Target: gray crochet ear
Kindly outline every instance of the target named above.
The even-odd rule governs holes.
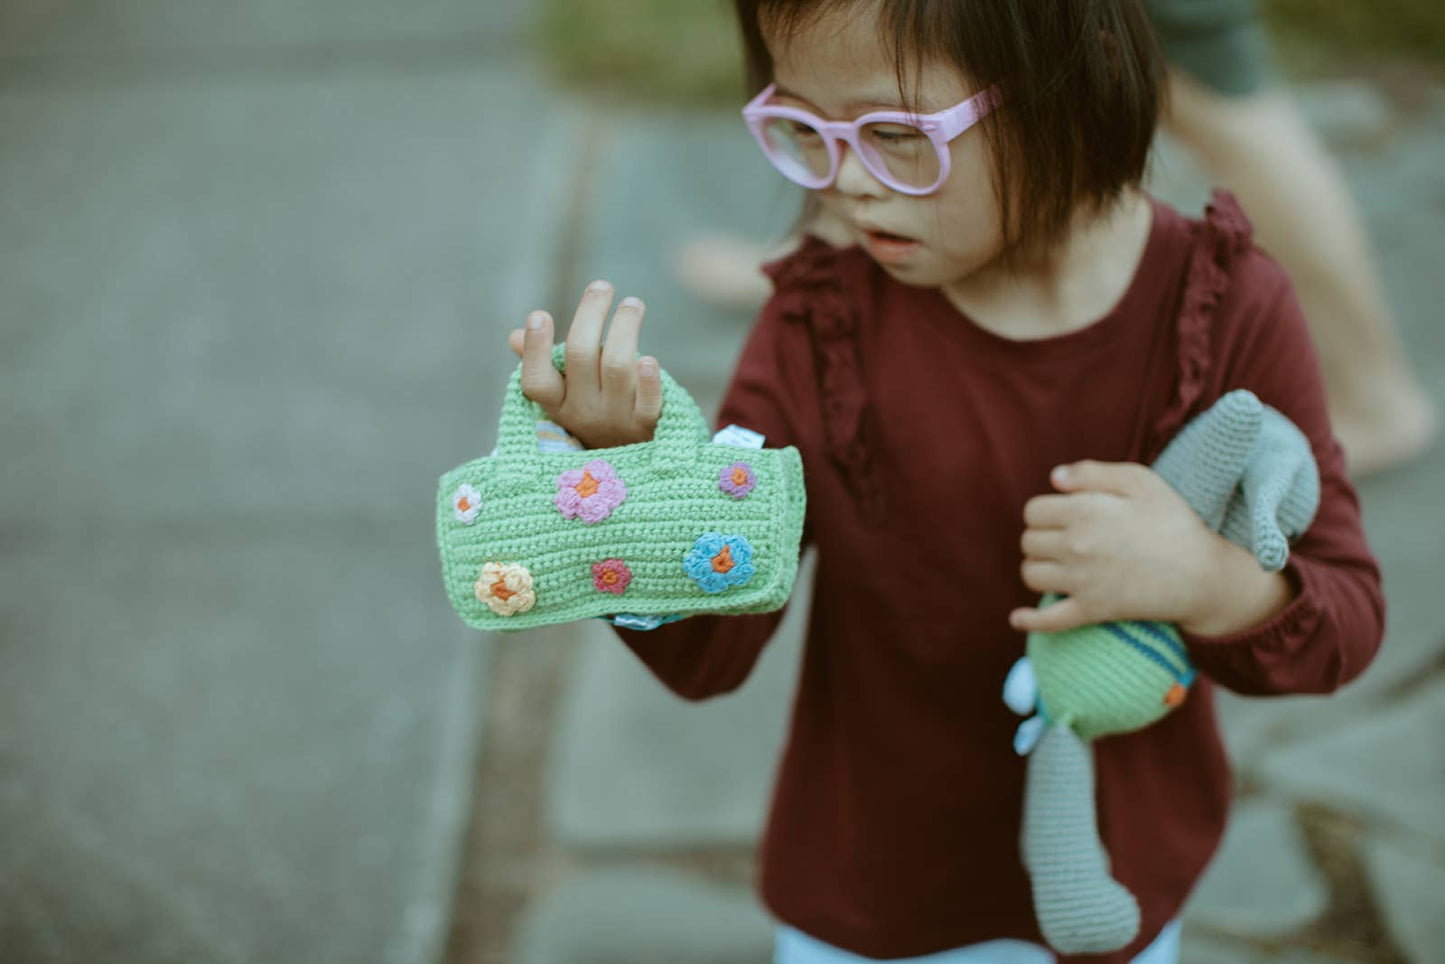
[[[1263,420],[1263,404],[1248,390],[1236,390],[1221,397],[1209,410],[1195,418],[1169,444],[1154,463],[1153,469],[1179,492],[1211,529],[1218,532],[1258,440]]]
[[[1265,406],[1259,439],[1244,471],[1240,486],[1228,506],[1221,533],[1235,543],[1252,550],[1264,571],[1275,572],[1282,568],[1288,559],[1289,544],[1307,529],[1317,511],[1320,495],[1320,479],[1309,441],[1293,423],[1277,410]]]
[[[1134,896],[1110,876],[1108,856],[1098,836],[1093,762],[1090,750],[1065,722],[1050,727],[1033,751],[1028,764],[1021,842],[1022,859],[1031,879],[1036,916],[1045,939],[1057,951],[1068,954],[1105,953],[1124,947],[1134,938],[1140,927],[1140,911]]]

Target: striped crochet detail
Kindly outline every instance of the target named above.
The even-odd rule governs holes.
[[[1162,651],[1143,638],[1148,636],[1152,641],[1153,637],[1147,632],[1139,628],[1142,624],[1136,623],[1128,624],[1112,622],[1102,624],[1102,628],[1177,678],[1181,674],[1175,663]]]
[[[1039,707],[1050,721],[1066,721],[1085,739],[1139,729],[1155,721],[1180,702],[1193,676],[1193,668],[1176,628],[1163,622],[1123,621],[1081,626],[1061,633],[1032,633],[1026,646],[1039,686]]]

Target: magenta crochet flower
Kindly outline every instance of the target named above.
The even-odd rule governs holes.
[[[756,483],[755,473],[747,463],[738,461],[722,469],[719,478],[719,486],[722,491],[731,495],[738,499],[746,497],[752,490]]]
[[[593,524],[606,519],[626,499],[627,489],[614,468],[607,461],[598,459],[588,463],[581,469],[563,472],[556,480],[558,490],[553,503],[566,519],[581,519],[584,523]]]
[[[608,592],[620,595],[624,594],[632,578],[631,570],[621,558],[611,558],[592,565],[594,587],[601,592]]]

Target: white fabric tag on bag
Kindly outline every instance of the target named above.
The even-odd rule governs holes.
[[[716,433],[713,437],[713,443],[752,449],[762,449],[766,437],[761,434],[734,424],[730,424]]]

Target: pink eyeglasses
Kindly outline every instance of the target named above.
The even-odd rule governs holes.
[[[744,120],[770,162],[786,177],[805,188],[820,189],[834,183],[841,160],[839,142],[846,143],[875,178],[897,192],[917,196],[932,193],[947,179],[950,168],[949,142],[989,114],[999,103],[999,90],[992,86],[952,107],[927,116],[895,111],[870,112],[851,122],[827,121],[799,108],[766,104],[777,89],[772,83],[742,109]]]

